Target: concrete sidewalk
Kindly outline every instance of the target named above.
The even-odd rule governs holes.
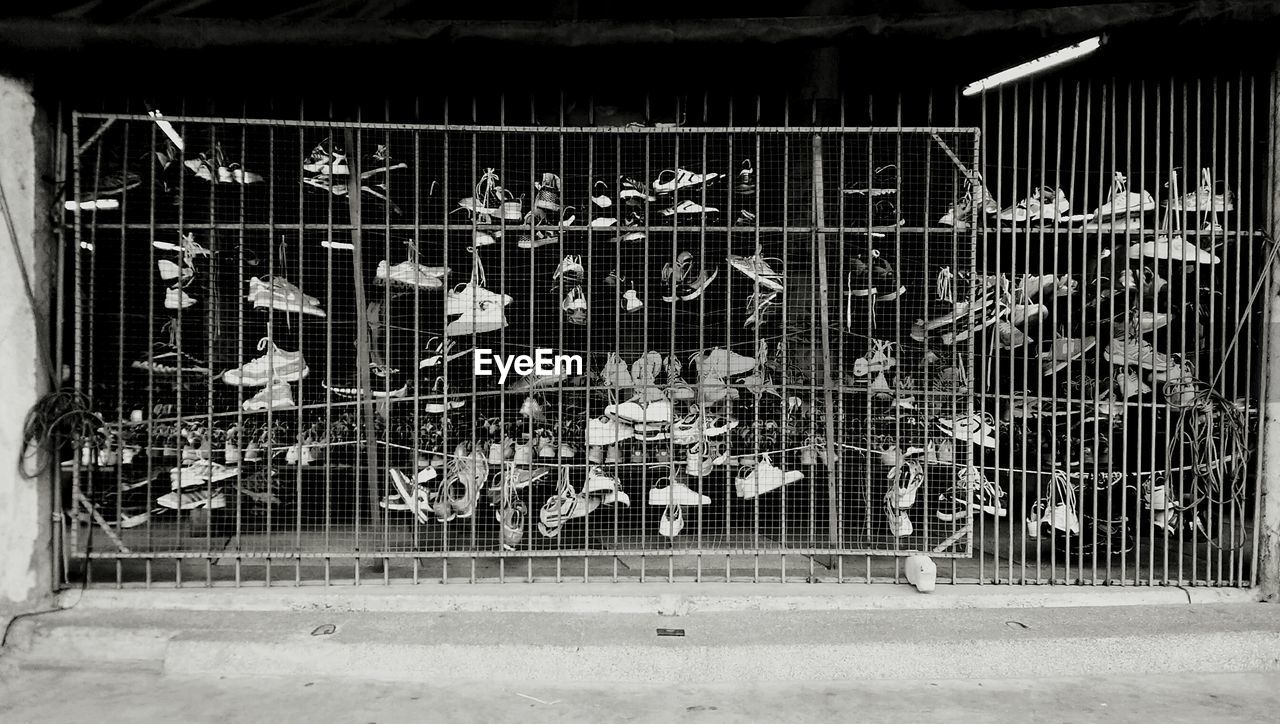
[[[596,684],[588,670],[561,684],[521,685],[499,682],[477,687],[448,686],[429,681],[386,683],[352,679],[296,678],[174,677],[116,667],[111,670],[25,670],[0,682],[0,720],[10,724],[51,724],[92,721],[233,724],[240,722],[351,722],[355,724],[438,721],[621,721],[654,722],[693,721],[994,721],[1043,722],[1083,721],[1152,722],[1250,722],[1274,720],[1280,705],[1280,673],[1182,674],[1033,678],[706,685],[694,678],[677,684]]]
[[[594,682],[702,683],[1083,676],[1105,674],[1264,672],[1280,670],[1280,616],[1271,604],[1243,603],[1077,607],[962,607],[921,610],[815,608],[787,610],[681,607],[664,612],[630,604],[583,613],[572,600],[557,602],[553,600],[525,611],[530,601],[514,597],[505,610],[492,610],[492,601],[476,609],[449,610],[431,604],[423,610],[355,611],[338,606],[246,611],[195,608],[145,609],[93,605],[90,598],[71,610],[20,620],[13,627],[6,659],[21,667],[106,666],[158,672],[171,676],[257,676],[356,677],[378,681],[556,684],[588,678]]]

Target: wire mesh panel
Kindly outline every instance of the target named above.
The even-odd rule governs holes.
[[[970,127],[806,128],[573,128],[325,123],[79,114],[74,118],[75,373],[108,424],[67,467],[81,521],[68,532],[69,553],[116,562],[115,581],[183,577],[184,564],[206,580],[270,579],[282,563],[296,580],[356,577],[370,561],[383,578],[536,578],[592,561],[615,577],[701,572],[714,554],[728,576],[758,576],[761,556],[829,569],[853,552],[969,557],[974,517],[1003,510],[1002,494],[969,459],[993,432],[972,404],[970,350],[1002,292],[1001,279],[975,272],[976,226],[952,222],[978,161],[978,132]]]

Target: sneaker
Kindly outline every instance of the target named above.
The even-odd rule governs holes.
[[[710,505],[712,501],[711,497],[698,493],[683,483],[663,477],[648,492],[647,501],[648,505],[661,506],[675,505],[682,506],[693,506]],[[665,481],[667,485],[660,485]]]
[[[1135,396],[1150,394],[1153,389],[1142,381],[1138,374],[1131,369],[1125,368],[1123,372],[1113,376],[1113,383],[1118,390],[1123,399],[1129,399]]]
[[[638,214],[632,213],[628,217],[619,227],[619,235],[612,241],[625,242],[643,241],[646,237],[644,229],[645,223],[642,217]]]
[[[1005,492],[989,481],[979,469],[973,466],[965,466],[958,470],[955,484],[952,490],[939,494],[937,514],[937,518],[945,522],[950,522],[967,519],[972,515],[985,514],[1006,517],[1007,511],[1001,502]]]
[[[194,274],[194,269],[190,266],[186,264],[180,265],[168,260],[157,260],[157,267],[162,280],[169,281],[179,280],[185,282],[191,279]]]
[[[480,303],[477,309],[464,312],[448,323],[443,330],[446,338],[451,336],[472,335],[495,331],[505,328],[508,324],[503,307],[492,301],[485,301]]]
[[[757,360],[737,353],[727,349],[717,347],[692,360],[699,372],[700,376],[712,376],[722,378],[732,377],[752,372],[757,366]]]
[[[1114,172],[1113,183],[1106,202],[1100,205],[1094,213],[1095,218],[1100,222],[1110,221],[1112,217],[1122,217],[1130,215],[1137,215],[1155,209],[1156,205],[1150,194],[1144,191],[1138,193],[1126,191],[1126,177],[1121,172]]]
[[[585,272],[580,255],[566,255],[557,267],[553,275],[553,279],[559,279],[564,278],[566,284],[580,284],[583,280]]]
[[[1066,473],[1056,469],[1053,474],[1053,482],[1047,496],[1035,502],[1026,521],[1027,537],[1034,539],[1039,538],[1046,527],[1060,535],[1077,536],[1080,532],[1080,521],[1076,511],[1076,500],[1074,487]]]
[[[614,352],[609,354],[605,364],[601,369],[600,380],[603,385],[621,389],[627,389],[635,386],[635,381],[631,372],[631,368],[624,362],[618,354]]]
[[[988,413],[975,413],[950,418],[939,418],[936,424],[940,430],[959,441],[966,442],[992,449],[997,447],[995,419]]]
[[[687,277],[675,285],[675,291],[673,296],[663,296],[663,300],[669,303],[676,300],[685,301],[691,301],[700,297],[705,290],[714,282],[718,275],[718,268],[713,268],[709,274],[704,267],[697,275],[691,279]]]
[[[623,293],[620,302],[620,306],[625,312],[630,313],[637,311],[643,307],[643,301],[639,298],[638,294],[633,285]]]
[[[597,208],[606,209],[612,207],[613,203],[609,195],[609,189],[607,184],[602,180],[596,180],[592,187],[591,201]]]
[[[185,352],[180,352],[170,344],[161,343],[156,345],[153,351],[147,358],[130,363],[133,368],[158,374],[173,375],[184,373],[193,374],[211,375],[211,369],[202,361]]]
[[[671,404],[664,398],[648,401],[643,398],[638,397],[621,403],[608,405],[604,411],[606,416],[634,424],[643,424],[650,425],[658,423],[670,423],[672,419]]]
[[[152,244],[154,248],[164,251],[170,251],[179,252],[185,255],[188,260],[197,256],[211,256],[211,252],[195,241],[193,232],[187,234],[179,234],[179,240],[177,243],[158,240],[154,240]]]
[[[429,267],[407,260],[394,265],[389,265],[387,260],[381,260],[375,273],[375,279],[379,282],[386,284],[392,283],[431,289],[442,289],[444,285],[444,278],[449,272],[448,267]]]
[[[708,206],[704,206],[691,200],[685,199],[676,204],[661,211],[662,216],[667,216],[704,214],[711,214],[718,213],[718,208]]]
[[[501,215],[504,196],[499,177],[493,168],[487,168],[475,185],[473,196],[460,199],[457,206],[468,211],[472,219],[482,223],[490,223],[493,216]]]
[[[889,475],[889,479],[891,483],[889,494],[893,497],[895,506],[898,510],[910,507],[916,502],[917,492],[925,481],[925,475],[923,467],[918,460],[907,460],[892,468]]]
[[[1063,337],[1056,337],[1049,349],[1040,353],[1042,374],[1046,376],[1056,374],[1095,346],[1096,339],[1090,335],[1081,340]]]
[[[575,285],[565,293],[560,306],[570,324],[586,325],[588,304],[581,286]]]
[[[785,485],[803,479],[803,473],[799,471],[784,471],[774,465],[766,457],[753,466],[742,466],[734,481],[736,497],[744,499],[752,499],[781,488]]]
[[[633,426],[629,423],[607,415],[596,418],[592,418],[587,421],[585,438],[587,445],[609,446],[634,437],[635,433]]]
[[[535,183],[536,194],[534,204],[535,208],[557,212],[561,210],[560,199],[561,180],[557,175],[550,173],[543,173],[541,183]]]
[[[1039,189],[1029,197],[1021,201],[1016,205],[1000,212],[999,219],[1006,221],[1018,222],[1042,220],[1055,223],[1066,222],[1081,222],[1091,220],[1091,214],[1070,215],[1070,204],[1062,190],[1045,186]]]
[[[738,172],[737,182],[734,188],[735,193],[744,196],[750,196],[755,194],[756,190],[756,184],[754,170],[752,163],[750,159],[744,159]]]
[[[257,308],[270,308],[287,312],[297,312],[325,318],[326,313],[320,306],[317,298],[305,294],[297,287],[281,276],[273,276],[263,280],[253,276],[249,281],[249,293],[246,298]]]
[[[512,304],[513,298],[509,295],[493,292],[474,282],[461,283],[445,293],[445,315],[450,316],[464,314],[496,306],[499,301],[502,307]]]
[[[748,297],[747,306],[748,315],[743,326],[753,326],[759,327],[763,324],[765,315],[776,304],[781,292],[768,292],[762,291],[754,292]]]
[[[182,510],[189,510],[201,508],[222,509],[226,507],[226,497],[221,491],[210,494],[207,490],[198,490],[196,491],[173,491],[157,498],[156,503],[163,508]]]
[[[236,476],[239,472],[238,468],[226,466],[209,460],[197,460],[185,466],[172,468],[169,473],[172,490],[180,490],[186,488],[214,483]]]
[[[1136,366],[1150,371],[1154,379],[1161,381],[1174,377],[1189,376],[1189,371],[1176,356],[1168,356],[1158,352],[1148,342],[1135,337],[1113,339],[1102,354],[1107,361],[1116,366]]]
[[[659,522],[659,534],[665,537],[672,538],[678,535],[682,530],[684,526],[683,510],[681,505],[675,504],[670,504],[666,506]]]
[[[728,260],[731,267],[741,272],[753,280],[761,287],[776,291],[783,291],[783,276],[774,270],[758,252],[751,256],[728,255]],[[781,265],[781,261],[775,258],[773,260]]]
[[[1218,256],[1197,247],[1194,243],[1185,240],[1180,236],[1172,237],[1158,237],[1153,241],[1135,243],[1129,247],[1128,254],[1129,259],[1150,258],[1161,260],[1170,260],[1203,264],[1217,264],[1221,261]]]
[[[290,409],[296,407],[290,387],[286,382],[274,381],[244,402],[241,408],[246,411],[260,411],[270,409]]]
[[[1221,194],[1215,190],[1216,186],[1222,186],[1226,183],[1220,180],[1215,187],[1210,168],[1202,168],[1201,173],[1201,185],[1197,190],[1166,202],[1166,206],[1171,210],[1198,213],[1218,213],[1234,210],[1234,194],[1228,189],[1224,188]]]
[[[952,226],[962,231],[968,229],[971,223],[975,221],[974,211],[981,199],[981,211],[986,215],[997,214],[1000,210],[996,201],[986,189],[980,174],[971,173],[966,181],[966,190],[964,196],[939,219],[939,224]]]
[[[652,195],[648,187],[642,182],[626,176],[619,177],[620,190],[619,197],[631,203],[650,202],[656,201],[656,197]]]
[[[886,164],[876,168],[872,171],[870,183],[864,176],[852,182],[841,191],[847,195],[865,196],[875,197],[896,194],[899,182],[898,175],[898,167],[894,164]]]
[[[891,533],[895,537],[905,537],[914,534],[914,527],[907,513],[899,510],[894,505],[891,496],[886,495],[886,510],[888,521],[888,527]]]
[[[679,189],[702,185],[720,178],[721,174],[713,172],[705,174],[700,174],[681,169],[661,171],[650,187],[657,193],[671,193]]]
[[[164,303],[164,307],[168,309],[183,309],[188,308],[196,303],[195,299],[186,294],[184,290],[180,287],[171,287],[166,290]]]
[[[346,156],[338,149],[330,143],[328,138],[317,145],[303,162],[302,167],[303,172],[308,174],[345,175],[349,174]]]
[[[274,345],[269,338],[263,337],[257,347],[260,352],[266,350],[265,354],[223,374],[223,380],[230,385],[250,387],[266,387],[275,381],[284,382],[296,382],[306,377],[310,372],[300,351],[290,352],[282,350]]]
[[[854,361],[853,374],[860,377],[873,373],[879,373],[886,372],[896,365],[896,360],[892,355],[897,343],[889,341],[873,339],[871,341],[872,348],[862,357]]]

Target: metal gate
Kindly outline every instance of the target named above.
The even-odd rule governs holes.
[[[972,515],[993,503],[980,471],[968,466],[968,440],[982,435],[971,405],[969,345],[997,285],[973,272],[975,230],[936,224],[938,213],[956,203],[978,155],[974,128],[655,127],[610,129],[330,123],[80,114],[74,117],[75,377],[109,422],[69,466],[73,501],[85,524],[67,531],[70,551],[116,562],[116,582],[182,575],[193,559],[205,581],[271,578],[271,563],[288,565],[296,580],[354,576],[372,562],[384,578],[560,577],[574,561],[612,576],[701,575],[704,565],[732,578],[808,569],[838,567],[840,555],[924,551],[942,557],[971,555]],[[946,344],[923,345],[924,321]]]
[[[776,125],[737,125],[705,98],[700,126],[678,110],[669,124],[606,128],[540,125],[479,124],[425,124],[75,114],[69,214],[75,379],[103,416],[102,431],[64,465],[62,548],[68,576],[114,585],[229,585],[344,581],[619,580],[899,581],[898,555],[917,550],[948,560],[938,577],[953,582],[1252,586],[1257,572],[1259,472],[1250,455],[1268,380],[1255,369],[1267,332],[1260,303],[1275,248],[1262,232],[1268,98],[1244,75],[1195,81],[1038,80],[964,100],[953,89],[917,102],[842,102],[834,126],[794,126],[802,112],[783,102]]]

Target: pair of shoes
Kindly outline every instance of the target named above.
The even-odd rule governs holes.
[[[1001,502],[1006,493],[997,486],[989,481],[978,468],[970,465],[962,467],[957,470],[955,483],[952,489],[939,495],[936,515],[939,520],[950,522],[966,519],[973,515],[983,513],[1003,517],[1007,515],[1007,511]]]
[[[735,490],[737,497],[743,499],[752,499],[781,488],[785,485],[803,479],[804,475],[801,471],[784,471],[780,468],[772,464],[766,454],[757,464],[750,466],[742,466],[734,480]]]

